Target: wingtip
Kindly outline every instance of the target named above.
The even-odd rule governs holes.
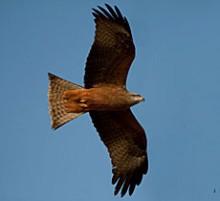
[[[105,7],[107,8],[111,8],[111,6],[107,3],[105,3]]]
[[[106,18],[111,20],[115,20],[119,22],[120,21],[125,23],[126,21],[125,22],[125,17],[122,16],[122,14],[119,9],[116,5],[112,6],[108,5],[110,4],[105,3],[105,8],[101,6],[96,6],[96,8],[92,8],[92,14],[96,19],[97,17]]]
[[[120,189],[115,188],[114,192],[114,196],[117,196],[120,191]],[[120,196],[120,197],[124,197],[126,195],[127,191],[128,190],[124,191],[121,191]]]
[[[133,193],[135,189],[135,185],[131,185],[129,188],[129,195],[130,197]]]

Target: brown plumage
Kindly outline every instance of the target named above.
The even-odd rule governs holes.
[[[48,92],[49,112],[51,117],[51,124],[52,128],[56,129],[60,127],[66,123],[79,116],[82,114],[83,114],[83,112],[77,113],[68,113],[65,108],[64,103],[64,101],[62,97],[63,93],[67,90],[75,89],[79,89],[82,88],[82,87],[78,85],[62,79],[62,78],[59,77],[50,73],[48,73],[49,81],[50,81],[48,91]]]
[[[93,13],[96,25],[95,39],[87,59],[84,78],[85,88],[70,82],[64,80],[49,73],[50,84],[49,91],[49,104],[52,123],[52,128],[57,128],[86,112],[89,112],[93,122],[103,142],[106,146],[109,152],[113,166],[112,171],[113,172],[112,183],[116,185],[115,190],[115,195],[121,192],[121,196],[125,195],[127,191],[132,194],[136,185],[140,185],[143,175],[147,173],[148,167],[148,162],[146,150],[147,148],[147,142],[144,130],[131,112],[130,107],[133,105],[143,101],[143,97],[134,93],[128,92],[126,88],[126,81],[128,72],[131,64],[135,56],[135,49],[130,28],[127,19],[124,17],[116,6],[113,8],[106,4],[106,9],[98,6],[98,9],[93,9]]]
[[[86,88],[94,87],[94,85],[102,84],[114,84],[118,86],[124,86],[126,83],[127,74],[131,64],[135,56],[135,48],[134,46],[130,28],[126,18],[122,16],[122,15],[117,7],[115,7],[115,12],[109,5],[105,4],[108,10],[106,10],[101,7],[97,7],[101,10],[94,9],[93,15],[95,16],[96,29],[95,34],[95,40],[90,51],[86,64],[84,80]]]

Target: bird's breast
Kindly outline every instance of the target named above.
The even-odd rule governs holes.
[[[116,87],[110,86],[106,86],[102,87],[96,87],[88,89],[85,89],[86,91],[84,98],[86,101],[87,106],[88,104],[88,109],[90,110],[103,111],[110,111],[125,110],[129,108],[132,104],[131,105],[130,100],[128,92],[123,88]]]

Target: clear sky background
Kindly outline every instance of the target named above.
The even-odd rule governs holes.
[[[137,54],[128,78],[128,89],[135,91],[145,96],[146,101],[134,107],[133,111],[147,132],[149,159],[150,166],[149,171],[132,197],[127,196],[122,200],[142,201],[215,201],[220,200],[220,30],[219,22],[220,18],[220,2],[209,0],[186,0],[182,1],[166,0],[145,0],[139,1],[125,0],[115,1],[87,0],[82,1],[64,0],[39,1],[27,0],[16,1],[10,0],[0,0],[0,7],[0,110],[0,201],[100,201],[121,200],[121,197],[113,197],[113,187],[111,183],[111,165],[106,149],[100,140],[92,124],[88,114],[77,119],[56,131],[51,130],[47,102],[48,72],[54,73],[64,78],[80,84],[83,84],[84,64],[94,37],[94,24],[90,9],[106,2],[112,5],[116,4],[129,20],[137,50]]]

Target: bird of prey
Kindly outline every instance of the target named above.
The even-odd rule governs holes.
[[[52,128],[56,129],[61,126],[79,116],[87,112],[89,113],[93,123],[97,130],[101,139],[107,148],[112,162],[112,184],[115,185],[114,195],[120,193],[122,197],[128,192],[130,196],[134,191],[135,187],[141,183],[143,175],[147,173],[148,168],[147,147],[147,142],[144,130],[130,110],[130,107],[144,100],[144,98],[136,93],[130,92],[126,89],[126,79],[131,64],[135,56],[135,47],[133,42],[131,30],[128,21],[121,13],[117,6],[112,7],[105,3],[106,8],[98,6],[92,13],[93,14],[96,27],[95,34],[95,38],[88,56],[85,69],[84,82],[84,87],[65,80],[48,72],[49,81],[48,97]]]

